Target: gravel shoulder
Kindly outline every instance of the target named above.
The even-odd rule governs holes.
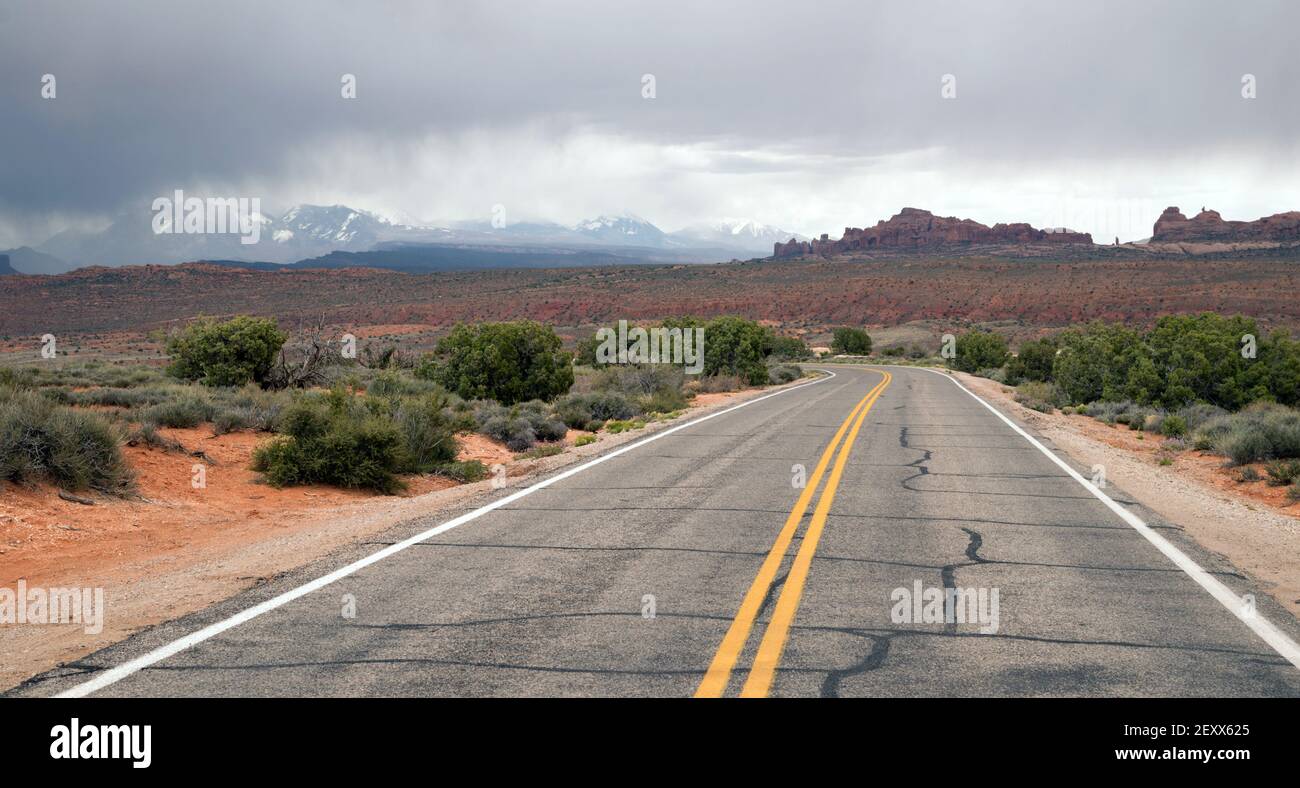
[[[1227,558],[1233,565],[1255,578],[1290,613],[1300,620],[1300,518],[1292,514],[1300,505],[1283,506],[1280,494],[1257,485],[1249,486],[1236,483],[1222,467],[1223,458],[1192,450],[1171,455],[1160,452],[1161,438],[1119,429],[1082,415],[1044,414],[1016,403],[1010,388],[994,381],[961,373],[954,374],[964,385],[1021,422],[1032,427],[1085,467],[1104,465],[1107,480],[1123,489],[1140,503],[1180,527],[1200,545]],[[1160,465],[1159,458],[1165,457],[1170,464]]]

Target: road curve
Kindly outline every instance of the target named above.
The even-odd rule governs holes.
[[[1300,696],[1300,672],[1139,533],[1012,428],[945,376],[921,369],[840,366],[835,377],[747,405],[623,453],[393,555],[97,689],[101,696],[738,696],[1077,696]],[[74,689],[97,675],[380,548],[373,542],[179,621],[157,627],[24,685],[16,694],[50,695]],[[1105,491],[1237,594],[1255,594],[1259,613],[1298,640],[1291,618],[1222,558],[1200,549],[1178,529],[1133,503],[1114,478]],[[906,620],[920,608],[908,599],[917,589],[941,598],[947,588],[997,601],[997,621]],[[402,527],[390,543],[438,524],[431,520]]]

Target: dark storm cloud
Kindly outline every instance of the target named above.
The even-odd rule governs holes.
[[[545,122],[558,141],[572,128],[592,129],[654,145],[698,145],[721,151],[708,165],[725,174],[799,171],[814,179],[834,167],[915,150],[947,149],[960,161],[1025,169],[1060,160],[1082,163],[1229,153],[1295,170],[1300,122],[1300,61],[1292,48],[1300,7],[1288,2],[1206,3],[1142,2],[776,3],[751,1],[698,3],[18,2],[0,10],[0,214],[11,226],[25,217],[103,215],[185,184],[290,183],[329,176],[330,162],[301,154],[319,148],[340,157],[398,152],[428,136],[469,134]],[[345,102],[338,94],[342,73],[357,75],[359,99]],[[1248,72],[1258,79],[1258,100],[1242,101],[1239,80]],[[957,100],[939,99],[943,74],[957,76]],[[57,100],[40,98],[40,77],[57,76]],[[643,73],[656,75],[657,99],[641,99]],[[773,151],[772,158],[725,151]]]

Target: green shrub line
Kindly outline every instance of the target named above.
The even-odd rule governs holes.
[[[288,339],[272,320],[246,317],[195,320],[166,338],[172,362],[166,369],[75,361],[51,367],[0,368],[0,383],[27,404],[108,430],[116,441],[186,453],[184,446],[159,432],[160,428],[193,429],[209,424],[214,436],[247,430],[273,435],[255,450],[252,465],[273,486],[319,483],[391,493],[402,488],[402,474],[438,474],[461,481],[484,479],[488,471],[477,461],[458,462],[458,433],[475,432],[501,442],[522,457],[544,457],[561,451],[567,430],[621,432],[680,415],[695,394],[790,382],[804,375],[794,360],[811,356],[803,340],[778,335],[752,321],[730,316],[703,322],[690,317],[663,321],[667,324],[704,327],[708,333],[702,375],[687,375],[681,366],[645,365],[577,366],[551,327],[528,321],[457,326],[424,358],[366,348],[365,363],[335,359],[319,375],[329,385],[309,389],[286,363],[281,349]],[[9,478],[57,477],[65,486],[114,488],[112,460],[102,461],[107,476],[86,481],[84,472],[63,471],[68,462],[18,462],[20,443],[5,447]],[[89,414],[74,407],[102,407],[103,413]]]
[[[1016,386],[1015,399],[1028,407],[1048,412],[1057,408],[1083,413],[1106,423],[1126,426],[1133,431],[1158,433],[1179,443],[1225,456],[1232,465],[1300,458],[1300,342],[1281,329],[1263,336],[1255,320],[1246,317],[1205,314],[1162,316],[1146,331],[1097,321],[1020,345],[1014,357],[1005,351],[1006,341],[989,332],[973,331],[956,338],[957,354],[949,366]]]

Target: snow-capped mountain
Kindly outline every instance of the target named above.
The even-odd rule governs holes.
[[[606,216],[601,216],[579,222],[572,228],[574,232],[587,239],[601,243],[650,247],[656,248],[676,244],[666,237],[665,233],[649,221],[634,215]]]
[[[323,206],[305,204],[292,207],[279,218],[262,214],[254,218],[259,224],[258,243],[243,244],[238,233],[154,233],[152,212],[124,215],[99,232],[63,232],[38,246],[38,250],[59,258],[74,266],[90,265],[165,264],[201,260],[241,260],[285,263],[338,251],[361,251],[387,240],[432,240],[437,230],[397,225],[375,214],[341,205]],[[164,215],[162,225],[171,228]]]
[[[793,238],[800,240],[808,240],[805,236],[745,218],[725,218],[715,222],[689,226],[671,234],[672,238],[685,246],[715,246],[741,249],[770,254],[775,242],[786,242]]]
[[[53,256],[45,267],[50,273],[88,265],[168,264],[204,260],[288,263],[327,255],[333,252],[364,252],[392,243],[514,247],[541,251],[551,249],[619,248],[646,258],[709,261],[770,254],[773,242],[803,237],[749,220],[733,219],[692,227],[670,234],[637,215],[603,215],[568,226],[546,221],[519,221],[499,227],[488,221],[465,221],[436,226],[408,223],[349,206],[303,204],[292,207],[279,217],[257,214],[258,242],[243,244],[238,233],[155,233],[151,210],[121,216],[100,232],[66,231],[54,236],[31,252]],[[160,222],[170,231],[170,216],[160,215]]]
[[[375,243],[394,226],[391,222],[368,212],[356,210],[342,205],[327,206],[299,205],[292,208],[270,226],[272,238],[279,243],[309,239],[313,241],[333,244],[352,245],[358,243]]]

